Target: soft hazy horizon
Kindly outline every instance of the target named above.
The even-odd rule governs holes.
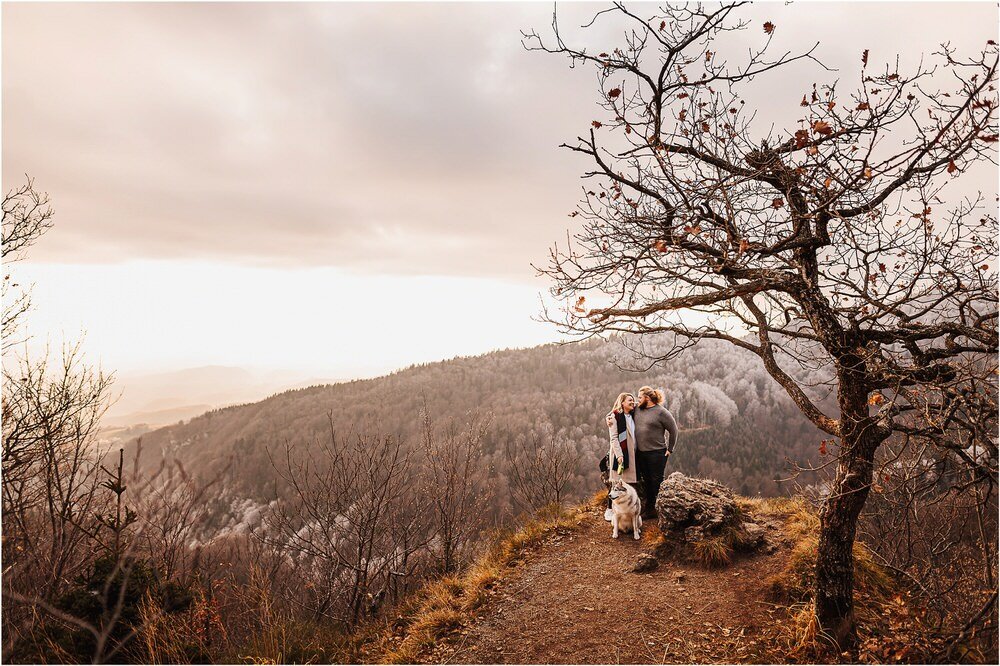
[[[33,283],[35,308],[26,323],[36,345],[81,337],[89,360],[126,374],[214,365],[293,371],[307,376],[341,378],[376,375],[415,363],[556,341],[556,329],[532,320],[547,285],[529,265],[545,261],[550,244],[565,239],[586,163],[557,145],[586,130],[595,115],[595,74],[559,58],[523,51],[519,29],[549,30],[551,3],[472,4],[4,3],[3,8],[3,187],[8,191],[29,174],[52,199],[55,226],[15,269],[18,282]],[[751,26],[719,49],[734,58],[763,40],[762,21],[775,22],[774,50],[800,50],[820,41],[816,54],[833,72],[799,62],[783,78],[761,76],[756,86],[758,117],[781,128],[794,114],[807,81],[857,81],[862,50],[871,49],[869,68],[899,61],[905,69],[946,40],[962,52],[975,51],[996,35],[996,3],[763,3],[744,9]],[[619,25],[608,21],[583,34],[577,29],[598,5],[573,4],[559,7],[567,38],[604,46],[615,43]]]

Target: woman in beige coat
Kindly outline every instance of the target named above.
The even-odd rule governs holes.
[[[612,484],[620,479],[633,485],[637,482],[635,461],[636,457],[636,451],[635,428],[633,418],[633,412],[636,404],[634,396],[629,393],[621,393],[616,400],[612,412],[615,420],[614,424],[609,426],[609,437],[610,441],[609,456],[609,478]]]
[[[629,393],[621,393],[615,402],[612,412],[608,416],[609,445],[608,466],[609,487],[620,479],[633,486],[637,483],[636,466],[636,451],[635,428],[632,414],[636,404],[634,396]],[[611,520],[610,496],[605,514],[605,520]]]

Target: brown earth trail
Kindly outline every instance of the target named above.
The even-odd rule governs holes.
[[[612,540],[610,523],[604,522],[599,511],[592,509],[577,529],[558,530],[525,558],[516,562],[464,626],[445,637],[419,659],[424,663],[760,663],[784,658],[774,653],[767,635],[785,619],[785,610],[768,602],[766,579],[784,568],[791,548],[782,536],[779,523],[766,523],[768,543],[776,544],[771,553],[740,558],[725,568],[709,569],[674,558],[661,558],[658,569],[640,575],[629,571],[641,554],[653,552],[659,531],[649,523],[638,542],[629,533]]]

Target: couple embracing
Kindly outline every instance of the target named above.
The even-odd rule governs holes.
[[[638,400],[630,393],[620,393],[611,413],[606,416],[610,439],[610,448],[608,456],[608,474],[610,486],[621,480],[636,489],[641,503],[641,519],[651,519],[656,517],[655,503],[660,486],[663,480],[666,461],[671,454],[677,441],[677,426],[674,418],[664,406],[664,393],[644,385],[638,392]],[[605,519],[612,520],[611,497],[609,496]]]

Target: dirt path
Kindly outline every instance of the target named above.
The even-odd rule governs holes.
[[[724,569],[708,570],[694,565],[664,559],[653,573],[637,574],[628,571],[641,553],[651,551],[656,528],[648,528],[639,542],[627,534],[613,541],[610,527],[595,510],[577,530],[551,536],[537,551],[526,558],[493,591],[470,624],[437,645],[425,658],[426,663],[650,663],[769,662],[773,657],[762,650],[761,633],[781,621],[782,613],[766,602],[765,579],[782,568],[789,554],[784,544],[773,555],[760,555],[738,560]]]

